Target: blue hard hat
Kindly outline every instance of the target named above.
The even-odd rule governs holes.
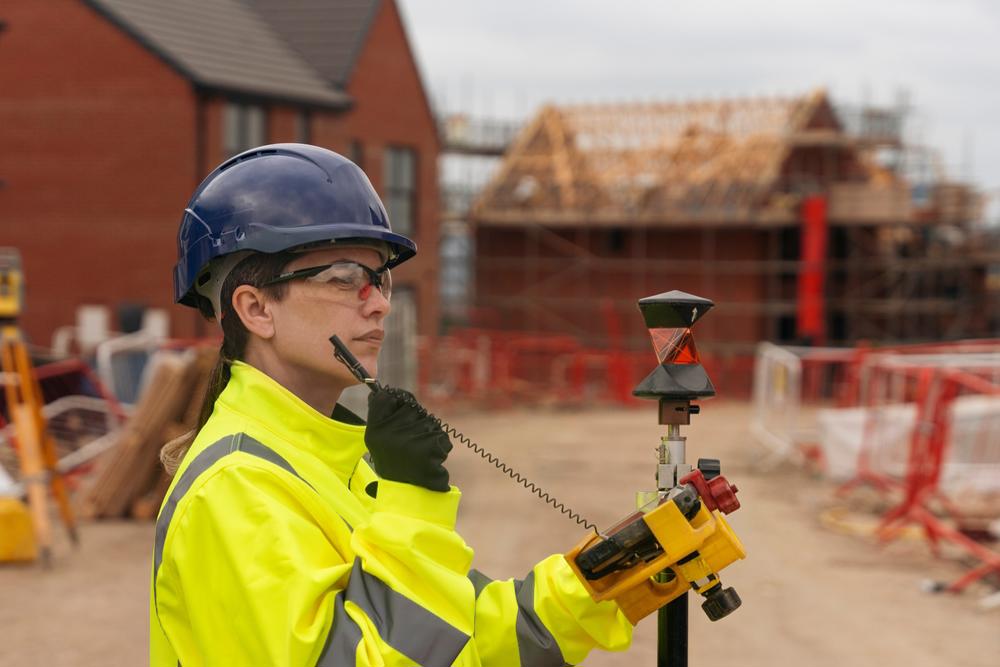
[[[199,276],[212,260],[235,252],[250,251],[273,253],[313,244],[333,243],[355,239],[382,242],[388,249],[388,267],[395,266],[417,254],[414,242],[405,236],[392,232],[385,208],[364,172],[350,160],[328,149],[310,145],[289,143],[263,146],[246,151],[226,161],[205,178],[193,194],[185,210],[178,234],[178,261],[174,271],[175,302],[195,307],[202,297],[194,290]]]

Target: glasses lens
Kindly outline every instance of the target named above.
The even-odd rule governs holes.
[[[321,272],[307,279],[306,281],[329,285],[344,291],[358,291],[367,285],[369,281],[365,271],[358,263],[334,263]]]
[[[386,300],[390,300],[392,289],[392,279],[390,270],[388,269],[381,273],[381,292]]]
[[[306,279],[311,282],[329,285],[343,291],[358,293],[360,299],[367,299],[370,291],[369,287],[380,281],[380,290],[385,299],[389,299],[391,295],[391,275],[388,269],[380,273],[354,262],[343,262],[333,264],[314,276]]]

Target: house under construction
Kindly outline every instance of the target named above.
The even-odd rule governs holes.
[[[986,272],[998,253],[972,239],[979,200],[967,186],[949,183],[933,167],[928,187],[917,188],[907,176],[926,155],[902,144],[898,114],[866,111],[858,128],[848,131],[823,90],[802,97],[717,100],[704,102],[546,106],[523,128],[470,212],[475,231],[475,324],[501,329],[568,334],[595,348],[615,344],[633,350],[649,343],[634,304],[639,297],[676,289],[712,298],[718,307],[696,327],[696,336],[703,352],[743,356],[759,340],[836,344],[950,339],[987,334],[997,328],[996,298],[986,291]]]

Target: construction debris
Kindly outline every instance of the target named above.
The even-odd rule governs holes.
[[[217,352],[207,348],[182,352],[158,352],[151,359],[144,386],[131,417],[119,434],[117,442],[97,462],[97,472],[81,511],[83,516],[91,518],[119,518],[129,516],[140,519],[150,519],[155,517],[170,481],[160,463],[160,449],[168,441],[194,428],[211,369],[217,358]]]

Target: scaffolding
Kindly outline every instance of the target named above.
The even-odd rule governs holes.
[[[975,221],[981,208],[976,193],[966,185],[946,181],[933,151],[907,146],[901,135],[905,109],[836,111],[825,92],[821,90],[800,97],[737,99],[671,103],[546,106],[522,128],[468,216],[476,228],[476,310],[484,325],[574,335],[590,346],[607,341],[609,328],[623,326],[608,320],[607,302],[627,331],[622,344],[634,349],[647,344],[641,327],[631,325],[635,297],[675,287],[716,298],[719,315],[702,333],[706,351],[749,354],[758,340],[801,341],[795,318],[802,306],[800,276],[817,265],[803,255],[803,201],[818,196],[825,200],[824,255],[821,259],[824,331],[825,344],[850,344],[863,339],[897,343],[988,335],[1000,325],[999,299],[987,287],[986,277],[1000,261],[1000,248],[975,240]],[[931,173],[930,188],[918,194],[906,174]],[[841,121],[841,115],[854,118],[850,132]]]
[[[473,278],[474,236],[469,223],[469,210],[499,163],[502,156],[521,128],[521,122],[474,118],[464,113],[443,114],[438,123],[442,144],[439,166],[441,202],[441,231],[440,252],[442,273],[440,282],[443,329],[448,329],[454,324],[468,322]]]

